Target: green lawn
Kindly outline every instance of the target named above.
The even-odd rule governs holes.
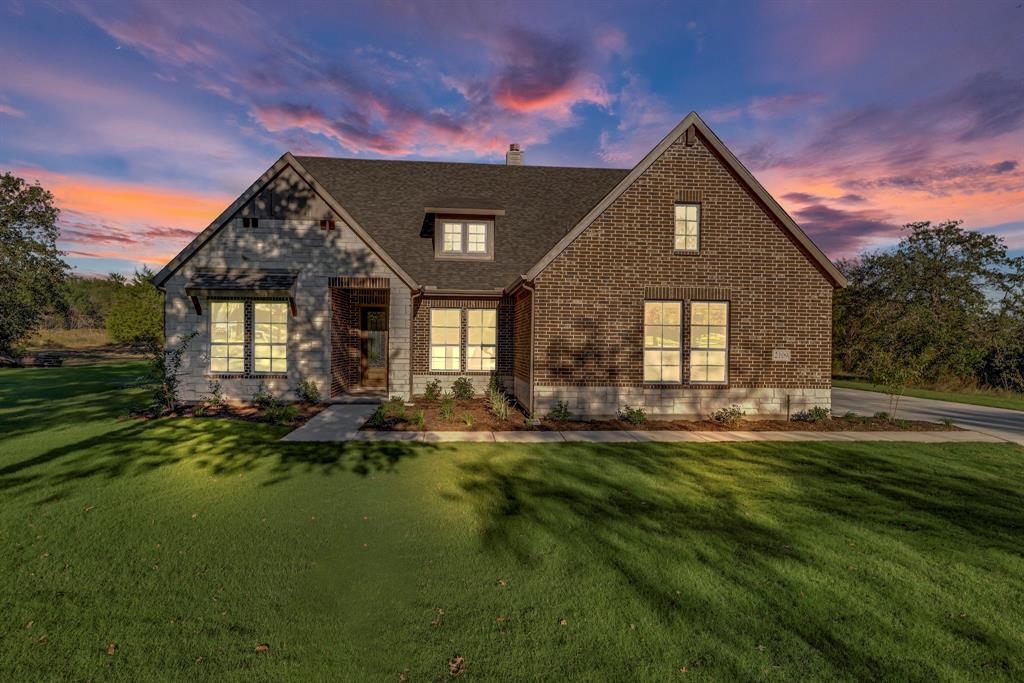
[[[1019,679],[1024,676],[1024,450],[1011,445],[807,444],[494,445],[282,444],[280,428],[215,420],[180,419],[145,422],[114,419],[133,394],[122,388],[140,366],[126,364],[0,372],[0,680],[379,681],[447,680],[449,659],[464,657],[464,680],[888,680]]]
[[[975,405],[1024,411],[1024,395],[1005,392],[963,391],[955,392],[913,388],[907,388],[904,395],[913,397],[946,401]],[[867,391],[884,392],[885,389],[866,381],[860,380],[833,378],[832,383],[833,387],[863,390]]]

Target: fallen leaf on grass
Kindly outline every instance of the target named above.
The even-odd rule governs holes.
[[[440,620],[436,619],[431,621],[431,626],[434,627],[438,627],[440,624]]]
[[[465,664],[463,656],[457,656],[448,662],[449,674],[453,679],[460,676],[465,672]]]
[[[106,650],[106,654],[113,657],[118,648],[117,644],[112,642],[107,645]]]
[[[679,667],[679,671],[683,673],[688,673],[689,671],[688,667],[684,666],[683,667]]]
[[[629,623],[629,628],[631,631],[635,631],[636,629],[636,625],[631,623],[630,625]]]
[[[95,506],[93,505],[89,505],[84,508],[84,512],[89,512],[94,509]]]
[[[44,643],[48,642],[49,639],[48,634],[43,633],[36,641],[38,643]]]
[[[499,579],[498,581],[498,585],[502,587],[507,587],[508,583],[505,579]]]
[[[509,617],[503,616],[498,616],[496,619],[497,623],[504,623],[508,621]]]
[[[200,513],[194,513],[190,516],[193,520],[198,518],[199,514]]]
[[[560,624],[558,625],[564,626],[568,625],[568,623],[567,619],[563,618],[561,618],[558,623]]]
[[[29,629],[33,626],[34,622],[32,619],[25,624],[25,628],[28,629]]]
[[[268,651],[269,649],[269,645],[267,644],[260,644],[255,647],[255,651],[258,653],[264,653]]]
[[[398,676],[399,683],[405,683],[409,680],[408,679],[404,673],[399,673],[399,678]]]

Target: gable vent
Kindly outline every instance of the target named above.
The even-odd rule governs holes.
[[[259,228],[259,218],[245,217],[242,219],[243,227],[246,228]]]

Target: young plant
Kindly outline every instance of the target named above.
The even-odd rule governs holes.
[[[287,405],[276,403],[265,409],[264,417],[269,423],[277,425],[289,425],[297,419],[300,411],[295,405],[287,404]]]
[[[449,422],[453,420],[454,416],[455,403],[453,398],[449,397],[445,397],[441,402],[439,410],[439,414],[442,420]]]
[[[425,385],[424,396],[424,400],[428,402],[437,402],[441,397],[442,393],[441,382],[437,379],[433,379]]]
[[[452,385],[452,393],[457,400],[469,400],[473,398],[474,394],[474,387],[472,381],[467,377],[458,377]]]
[[[178,377],[184,356],[192,340],[199,334],[196,330],[187,335],[172,350],[167,351],[156,341],[151,342],[149,349],[149,375],[140,382],[144,386],[149,386],[152,390],[153,401],[152,410],[158,415],[175,412],[180,401],[179,396],[179,389],[180,381]]]
[[[798,412],[792,416],[792,421],[803,421],[817,423],[827,422],[832,418],[829,409],[819,406],[815,406],[806,410]]]
[[[646,411],[641,407],[633,408],[626,404],[623,409],[619,411],[619,417],[630,424],[639,425],[644,424],[647,418]]]
[[[374,412],[367,421],[367,425],[374,428],[379,428],[385,425],[387,414],[386,409],[384,404],[378,405]]]
[[[547,414],[546,419],[554,421],[566,421],[570,419],[571,413],[568,408],[568,405],[566,401],[558,401],[552,409]]]
[[[508,421],[511,409],[511,404],[505,395],[499,390],[492,390],[488,392],[487,402],[488,407],[495,416],[502,421]]]
[[[218,407],[224,404],[222,387],[219,381],[215,380],[211,380],[208,385],[209,387],[209,391],[207,395],[203,397],[203,403],[209,407]]]
[[[267,410],[277,406],[278,402],[265,383],[261,380],[252,396],[252,404],[263,410]]]
[[[466,426],[471,428],[474,424],[474,420],[472,414],[466,413],[461,417]]]
[[[941,420],[942,423],[946,429],[953,429],[955,425],[953,418],[946,417]]]
[[[415,415],[413,422],[414,426],[419,430],[423,430],[425,427],[425,410],[418,410]]]
[[[302,403],[313,405],[320,403],[320,391],[318,385],[310,379],[303,379],[300,383],[297,389],[297,393]]]
[[[406,407],[401,396],[392,396],[388,401],[382,404],[387,415],[395,417],[404,420],[406,415]]]
[[[715,411],[710,415],[710,419],[716,423],[726,425],[735,425],[739,423],[746,414],[739,405],[733,404],[729,406],[721,408]]]

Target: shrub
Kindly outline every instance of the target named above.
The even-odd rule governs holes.
[[[458,377],[452,385],[452,391],[456,400],[469,400],[473,398],[475,391],[472,381],[466,377]]]
[[[548,420],[557,421],[566,421],[572,416],[568,408],[567,402],[563,401],[558,401],[552,409],[548,413],[546,417]]]
[[[843,419],[850,420],[855,420],[859,418],[858,414],[852,411],[849,411],[843,415]]]
[[[202,417],[206,415],[208,409],[206,404],[202,403],[197,405],[193,407],[192,416],[195,417]]]
[[[472,427],[474,423],[473,417],[470,413],[465,413],[462,417],[463,422],[465,423],[467,427]]]
[[[418,410],[415,415],[413,422],[414,426],[419,430],[423,430],[425,426],[425,410]]]
[[[211,380],[208,385],[209,387],[209,393],[202,399],[207,406],[215,407],[223,405],[224,401],[223,396],[222,387],[219,381],[215,380]]]
[[[300,413],[299,409],[293,404],[284,405],[276,403],[266,408],[264,416],[269,423],[277,425],[289,425],[297,419]]]
[[[389,400],[382,405],[386,414],[405,420],[406,410],[403,398],[399,396],[392,396]]]
[[[792,416],[792,420],[797,421],[803,421],[817,423],[828,421],[831,417],[829,409],[819,406],[815,406],[806,410],[798,412]]]
[[[488,393],[494,391],[498,391],[500,390],[497,373],[493,371],[490,373],[489,380],[487,390]]]
[[[619,417],[627,422],[636,425],[640,425],[645,423],[647,418],[645,410],[641,407],[633,408],[626,404],[623,409],[619,411]]]
[[[442,400],[439,410],[439,414],[442,420],[447,421],[452,421],[454,417],[454,412],[455,404],[454,399],[450,397],[447,397]]]
[[[318,404],[320,401],[320,391],[318,385],[310,379],[303,379],[298,386],[297,391],[299,398],[303,403],[310,404]]]
[[[442,390],[440,381],[437,379],[433,379],[425,385],[424,396],[424,400],[430,402],[436,402],[441,399]]]
[[[163,331],[163,294],[150,282],[151,272],[145,270],[135,274],[131,283],[119,288],[114,297],[113,303],[107,314],[105,325],[110,338],[119,343],[135,344],[161,342]]]
[[[500,420],[507,421],[509,417],[511,408],[511,404],[506,396],[499,390],[489,390],[487,398],[487,404],[492,413]]]
[[[150,409],[158,415],[173,412],[179,404],[179,380],[178,376],[185,352],[198,332],[194,331],[187,335],[170,351],[166,351],[158,341],[151,340],[149,346],[149,366],[148,375],[140,380],[139,384],[152,390],[152,403]]]
[[[955,425],[953,418],[946,417],[941,420],[942,424],[944,425],[946,429],[953,429]]]
[[[746,414],[739,405],[733,404],[729,406],[721,408],[715,411],[710,415],[710,419],[716,423],[728,425],[736,425]]]
[[[880,411],[875,413],[873,417],[880,420],[890,420],[890,414],[885,411]]]
[[[278,402],[264,382],[261,380],[256,390],[252,396],[252,404],[263,410],[268,410],[278,405]]]

